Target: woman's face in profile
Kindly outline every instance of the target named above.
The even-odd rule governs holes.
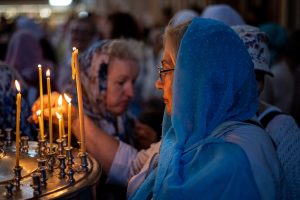
[[[139,68],[138,63],[132,60],[122,59],[115,58],[110,61],[108,69],[107,84],[107,89],[105,99],[106,103],[106,107],[108,111],[115,115],[120,115],[126,111],[130,102],[134,96],[134,84],[139,72]]]
[[[171,114],[172,110],[172,100],[173,102],[172,88],[174,73],[174,71],[169,71],[163,74],[163,80],[158,79],[155,84],[156,88],[162,90],[163,92],[163,99],[166,106],[166,110],[169,115]],[[169,40],[167,38],[165,45],[162,63],[162,66],[163,70],[167,70],[170,69],[175,68],[175,62],[176,58],[173,56],[175,55],[174,52],[172,52],[171,44]]]

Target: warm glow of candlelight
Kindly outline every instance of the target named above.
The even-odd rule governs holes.
[[[64,97],[68,103],[68,146],[70,149],[71,145],[71,99],[68,95],[64,93]]]
[[[50,77],[50,70],[48,68],[46,72],[46,77]]]
[[[56,111],[56,116],[59,121],[59,139],[62,140],[62,115],[61,115],[57,112]]]
[[[41,115],[41,110],[40,109],[36,111],[36,115],[39,116]]]
[[[18,92],[22,91],[21,90],[19,82],[16,80],[15,81],[15,85]]]
[[[58,110],[61,116],[62,125],[61,123],[62,131],[61,129],[63,137],[65,135],[64,120],[63,112],[62,103],[62,96],[60,93],[58,100],[58,108],[59,106]]]
[[[56,117],[59,119],[61,119],[61,115],[57,112],[56,113]]]
[[[64,93],[64,97],[67,102],[70,103],[71,103],[71,99],[68,95]]]
[[[43,132],[42,129],[42,123],[41,112],[42,112],[40,109],[36,111],[36,115],[38,116],[39,125],[40,131],[40,139],[43,140],[44,138]]]
[[[58,106],[61,107],[62,105],[62,95],[59,95],[58,102]]]

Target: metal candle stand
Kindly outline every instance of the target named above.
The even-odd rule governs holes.
[[[18,188],[20,186],[20,182],[22,177],[21,176],[22,167],[20,166],[15,166],[14,169],[15,178],[14,176],[15,184]]]
[[[64,189],[64,192],[69,194],[71,196],[75,196],[69,192],[73,192],[76,193],[77,189],[71,189],[71,185],[75,188],[84,186],[87,188],[92,186],[84,182],[91,182],[94,188],[101,174],[98,164],[95,160],[86,153],[78,152],[78,150],[71,147],[66,147],[66,138],[56,140],[56,144],[53,145],[51,150],[47,141],[41,139],[37,142],[31,142],[27,136],[21,136],[20,153],[20,165],[13,167],[13,171],[14,175],[13,179],[9,178],[3,182],[0,180],[0,198],[9,199],[26,199],[30,196],[30,198],[38,198],[47,197],[47,199],[51,199],[56,190],[57,191],[70,187],[68,190]],[[15,148],[12,139],[12,129],[8,129],[4,132],[0,131],[0,149],[4,156],[10,156],[10,160],[14,160]],[[33,167],[31,167],[32,172],[27,168],[30,166],[36,161],[37,170]],[[76,152],[78,156],[74,157],[74,152]],[[33,143],[36,148],[31,148]],[[25,193],[31,191],[30,195]],[[28,160],[32,163],[32,164],[28,164]],[[0,162],[3,157],[0,156]],[[56,195],[60,195],[65,196],[60,193]],[[2,161],[0,165],[1,170]]]
[[[65,147],[66,156],[68,169],[67,173],[69,182],[69,184],[73,184],[75,183],[74,174],[75,173],[73,167],[74,162],[73,161],[74,158],[72,153],[73,147]]]
[[[62,139],[57,139],[56,141],[58,146],[57,151],[58,149],[58,155],[63,155],[64,153],[63,141],[64,142]]]
[[[28,153],[29,146],[28,141],[29,141],[29,137],[27,136],[22,136],[21,139],[21,152],[26,153]]]
[[[13,139],[11,138],[13,137],[12,134],[12,129],[11,128],[7,128],[5,129],[6,135],[6,143],[4,143],[8,146],[11,146],[12,144]]]
[[[38,171],[40,175],[41,181],[41,186],[46,187],[47,183],[46,181],[47,181],[46,171],[47,169],[46,163],[47,165],[47,159],[43,158],[39,158],[37,159],[38,165]]]
[[[54,167],[56,163],[56,159],[55,157],[56,153],[56,149],[52,147],[52,148],[51,150],[49,146],[47,154],[48,170],[49,172],[53,172],[54,171]]]
[[[88,170],[87,154],[87,153],[80,152],[79,155],[79,156],[81,160],[81,169],[83,172],[87,172]]]
[[[46,140],[44,139],[40,139],[38,142],[38,146],[39,148],[38,149],[39,157],[44,157],[42,158],[46,157],[46,148],[47,150],[46,145]]]

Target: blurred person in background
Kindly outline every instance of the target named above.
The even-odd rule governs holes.
[[[286,113],[284,113],[277,107],[266,103],[260,100],[259,108],[257,112],[257,116],[260,123],[265,129],[271,137],[284,172],[284,185],[287,192],[287,199],[300,199],[300,129],[292,116]],[[260,28],[247,25],[241,25],[232,27],[239,35],[242,39],[251,57],[254,64],[258,93],[260,95],[264,88],[264,81],[266,75],[272,77],[274,76],[269,67],[270,63],[270,53],[268,47],[268,38],[266,34],[258,29]]]
[[[289,56],[286,50],[286,46],[288,38],[288,32],[284,27],[279,24],[273,23],[268,23],[260,26],[259,28],[268,35],[269,41],[268,46],[270,50],[271,56],[271,62],[270,66],[271,70],[274,75],[275,76],[271,78],[267,77],[265,81],[265,89],[261,95],[262,100],[281,109],[282,111],[287,113],[291,113],[291,111],[294,95],[295,88],[295,84],[294,73],[295,69],[293,65],[290,61]]]
[[[52,45],[48,38],[48,34],[44,28],[43,27],[41,23],[36,22],[36,20],[29,18],[25,16],[19,16],[15,18],[15,30],[24,30],[24,29],[29,31],[36,37],[39,42],[42,49],[43,57],[44,58],[51,61],[55,66],[52,66],[56,69],[57,62],[58,62],[56,53],[53,46]]]
[[[56,87],[60,92],[64,92],[70,83],[71,81],[71,57],[74,46],[79,50],[79,54],[83,53],[92,43],[98,39],[97,37],[98,35],[96,29],[95,23],[92,14],[88,14],[86,15],[80,15],[74,18],[72,18],[68,26],[68,35],[65,35],[63,39],[66,41],[66,52],[64,53],[64,57],[60,62],[58,70],[58,76],[56,82]]]
[[[204,8],[203,12],[201,13],[201,17],[206,18],[213,19],[224,22],[226,24],[230,26],[238,25],[242,25],[246,23],[245,22],[241,15],[233,8],[229,5],[225,4],[211,4],[213,5],[208,5],[208,6]]]
[[[20,29],[15,31],[11,38],[9,42],[7,51],[5,59],[5,63],[14,68],[21,76],[28,87],[28,92],[25,96],[31,106],[38,96],[39,83],[38,85],[39,78],[38,73],[38,65],[41,64],[44,70],[48,68],[52,71],[54,66],[52,62],[44,57],[43,56],[43,51],[41,46],[38,40],[31,31],[24,29]],[[46,84],[42,84],[45,86],[44,90],[46,93]],[[52,73],[51,76],[54,77],[54,73]]]
[[[13,23],[9,22],[7,18],[5,16],[1,16],[0,19],[0,60],[4,61],[3,60],[5,59],[8,43],[11,36],[13,32],[14,28],[14,27]]]

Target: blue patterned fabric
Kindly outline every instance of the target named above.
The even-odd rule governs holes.
[[[12,128],[14,131],[16,126],[15,124],[16,122],[16,96],[17,92],[15,88],[14,83],[15,79],[19,79],[11,68],[5,64],[0,62],[0,129]],[[31,114],[29,105],[25,98],[22,98],[21,104],[20,125],[20,131],[25,135],[29,136],[31,140],[34,140],[36,136],[36,132],[34,130],[34,125],[32,125],[26,120]],[[24,85],[21,84],[22,94],[24,96],[25,90]]]
[[[234,31],[224,24],[215,20],[195,18],[189,26],[181,42],[175,68],[173,86],[173,104],[171,117],[165,114],[163,125],[163,134],[158,165],[149,175],[141,186],[130,198],[135,199],[214,199],[260,199],[247,156],[239,146],[210,136],[213,130],[219,125],[227,121],[243,121],[249,119],[254,115],[257,108],[257,99],[255,78],[251,59],[242,41]]]

